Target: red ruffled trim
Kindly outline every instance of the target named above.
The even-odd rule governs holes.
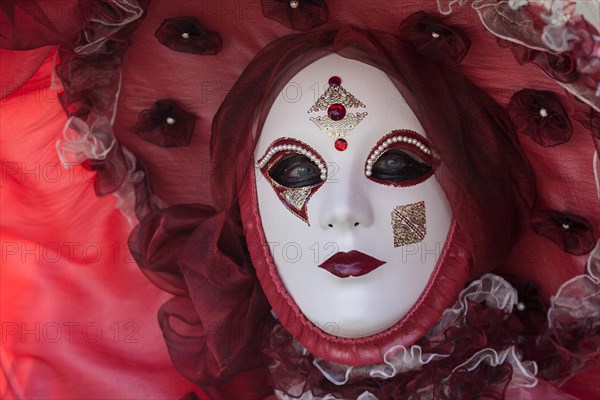
[[[482,304],[468,301],[465,319],[463,325],[450,327],[440,334],[441,340],[431,341],[423,337],[415,344],[421,347],[423,354],[447,354],[420,367],[398,374],[388,379],[374,378],[349,378],[345,384],[339,386],[328,380],[313,362],[316,357],[299,349],[291,336],[281,325],[277,324],[268,332],[263,351],[271,361],[269,369],[271,382],[274,388],[293,398],[299,398],[303,393],[308,392],[316,396],[331,394],[340,399],[358,398],[365,390],[381,399],[466,399],[504,399],[504,395],[512,378],[513,369],[510,363],[506,362],[496,365],[478,362],[475,367],[466,365],[469,360],[475,356],[482,349],[488,348],[498,351],[506,350],[517,342],[517,334],[524,327],[513,314],[508,314],[500,309],[489,308]]]
[[[549,329],[546,319],[547,306],[542,302],[538,288],[531,283],[510,276],[514,286],[496,275],[486,275],[478,282],[482,289],[489,286],[490,280],[505,282],[496,291],[480,292],[483,296],[468,296],[478,290],[474,282],[461,294],[459,302],[451,310],[460,310],[457,320],[442,320],[408,351],[386,355],[386,364],[357,368],[333,364],[309,353],[278,323],[271,325],[265,335],[263,351],[270,360],[268,367],[271,383],[276,390],[292,398],[300,398],[304,395],[323,396],[330,395],[340,399],[356,398],[366,391],[380,399],[396,398],[421,399],[504,399],[519,394],[530,398],[573,399],[552,385],[560,385],[577,371],[593,366],[592,360],[598,359],[598,329],[600,319],[593,311],[598,304],[589,298],[597,291],[598,283],[588,276],[580,276],[566,283],[556,296],[561,298],[562,309],[555,300],[553,307],[553,328]],[[563,332],[561,322],[572,321],[567,330]]]

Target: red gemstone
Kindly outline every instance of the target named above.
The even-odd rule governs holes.
[[[336,121],[340,120],[344,118],[346,114],[346,110],[344,106],[340,104],[332,104],[334,105],[329,106],[327,113],[328,113],[329,118],[335,121]]]
[[[339,151],[343,151],[347,149],[348,144],[346,140],[344,139],[337,139],[334,144],[335,148]]]
[[[341,78],[337,76],[334,76],[330,77],[328,82],[330,86],[337,86],[341,85]]]

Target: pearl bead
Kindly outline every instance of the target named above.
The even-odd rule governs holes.
[[[290,7],[293,9],[295,9],[299,7],[299,0],[291,0],[289,3]]]
[[[175,119],[171,117],[167,117],[166,119],[166,123],[170,125],[173,125],[176,121]]]
[[[548,116],[549,115],[547,110],[545,108],[541,108],[539,112],[540,116],[544,118]]]
[[[185,32],[181,34],[181,37],[185,39],[189,39],[190,36],[189,33]]]
[[[364,174],[367,176],[371,176],[372,172],[371,174],[371,171],[368,171]]]

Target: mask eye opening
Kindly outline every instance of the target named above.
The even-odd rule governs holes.
[[[365,176],[372,181],[384,185],[402,187],[413,186],[426,180],[434,174],[436,165],[434,151],[426,138],[416,132],[409,130],[393,130],[380,139],[370,151],[364,167]]]
[[[316,150],[305,143],[293,138],[283,137],[276,140],[269,145],[263,155],[256,163],[256,168],[260,170],[284,206],[293,214],[309,225],[307,204],[312,195],[326,182],[328,174],[327,164]],[[273,176],[278,167],[290,174],[283,180]],[[312,173],[309,180],[303,180],[300,172],[302,167],[307,167]],[[288,164],[279,164],[284,162]]]

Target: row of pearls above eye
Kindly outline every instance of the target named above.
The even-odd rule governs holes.
[[[267,152],[263,158],[256,163],[256,168],[262,169],[269,161],[275,154],[281,151],[292,151],[305,156],[315,163],[319,169],[321,174],[320,176],[321,180],[325,180],[327,176],[327,170],[325,166],[317,156],[311,152],[305,149],[300,146],[294,145],[279,145],[272,148]]]
[[[371,176],[372,172],[372,166],[379,158],[390,145],[398,142],[411,144],[418,148],[426,154],[431,154],[430,149],[422,143],[416,139],[411,138],[406,136],[394,136],[386,140],[378,146],[368,159],[365,171],[365,176]]]

